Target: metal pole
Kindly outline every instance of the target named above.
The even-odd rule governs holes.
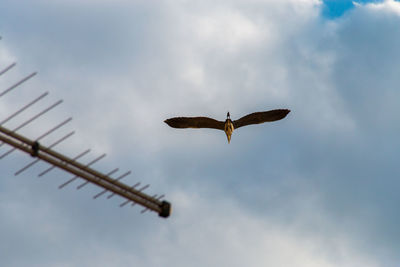
[[[158,213],[162,217],[169,217],[171,208],[169,203],[165,201],[161,201],[145,194],[113,179],[99,172],[74,161],[73,160],[50,149],[40,145],[36,142],[31,140],[5,128],[0,126],[0,131],[4,135],[0,134],[0,140],[24,152],[37,157],[57,167],[82,178],[88,181],[112,192],[127,199],[139,204],[149,209]],[[11,139],[12,138],[22,142],[23,144]]]

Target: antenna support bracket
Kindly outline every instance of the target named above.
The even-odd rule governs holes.
[[[36,141],[32,143],[31,148],[31,156],[33,157],[37,157],[40,149],[40,145],[38,141]]]

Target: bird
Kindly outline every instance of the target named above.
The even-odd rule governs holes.
[[[242,117],[237,120],[231,120],[229,110],[227,113],[227,117],[225,122],[216,120],[212,118],[206,117],[175,117],[167,119],[163,121],[171,127],[176,128],[210,128],[214,129],[223,130],[227,136],[228,144],[230,144],[232,134],[234,130],[244,126],[255,124],[260,124],[260,123],[276,121],[285,118],[290,111],[289,109],[276,109],[274,110],[265,111],[259,112],[255,112]]]

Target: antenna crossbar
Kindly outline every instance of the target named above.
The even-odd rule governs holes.
[[[49,148],[41,145],[36,141],[27,138],[12,131],[0,126],[0,141],[4,142],[13,147],[49,163],[50,164],[82,178],[90,183],[98,185],[104,189],[120,196],[127,200],[138,204],[152,211],[157,212],[162,217],[169,217],[171,210],[171,206],[169,202],[160,200],[141,192],[143,188],[138,190],[114,179],[89,167],[84,165]]]

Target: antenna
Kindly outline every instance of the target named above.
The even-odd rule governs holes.
[[[125,201],[118,206],[123,207],[129,203],[133,206],[137,204],[143,206],[141,213],[148,211],[156,212],[161,217],[169,217],[171,210],[171,204],[167,201],[163,200],[164,195],[148,195],[144,192],[149,186],[148,184],[141,187],[139,181],[131,187],[121,182],[122,179],[131,174],[130,170],[114,178],[111,177],[120,170],[116,168],[105,174],[96,170],[91,166],[105,158],[106,154],[101,155],[84,164],[77,160],[89,154],[91,150],[87,149],[72,158],[68,157],[61,153],[53,150],[54,147],[65,141],[75,134],[75,130],[70,132],[48,146],[43,145],[40,141],[58,130],[72,121],[71,117],[64,120],[35,138],[31,139],[20,134],[17,131],[30,124],[40,117],[51,111],[63,102],[63,100],[59,100],[43,109],[18,125],[11,130],[3,126],[9,122],[18,119],[18,116],[24,112],[28,112],[30,107],[36,105],[48,95],[48,92],[44,92],[0,121],[0,148],[4,145],[8,145],[12,148],[0,155],[0,160],[17,150],[28,154],[35,159],[14,173],[16,176],[27,170],[34,165],[42,161],[49,163],[51,166],[38,174],[39,178],[49,173],[53,169],[57,168],[65,171],[74,176],[59,186],[60,190],[80,178],[86,181],[77,186],[77,191],[88,184],[96,185],[104,189],[93,197],[95,200],[107,192],[111,193],[106,197],[109,199],[116,195],[123,198]],[[38,73],[34,72],[14,83],[3,91],[0,90],[0,98],[7,96],[22,84],[27,82]],[[0,67],[0,79],[16,66],[15,62],[3,68]]]

